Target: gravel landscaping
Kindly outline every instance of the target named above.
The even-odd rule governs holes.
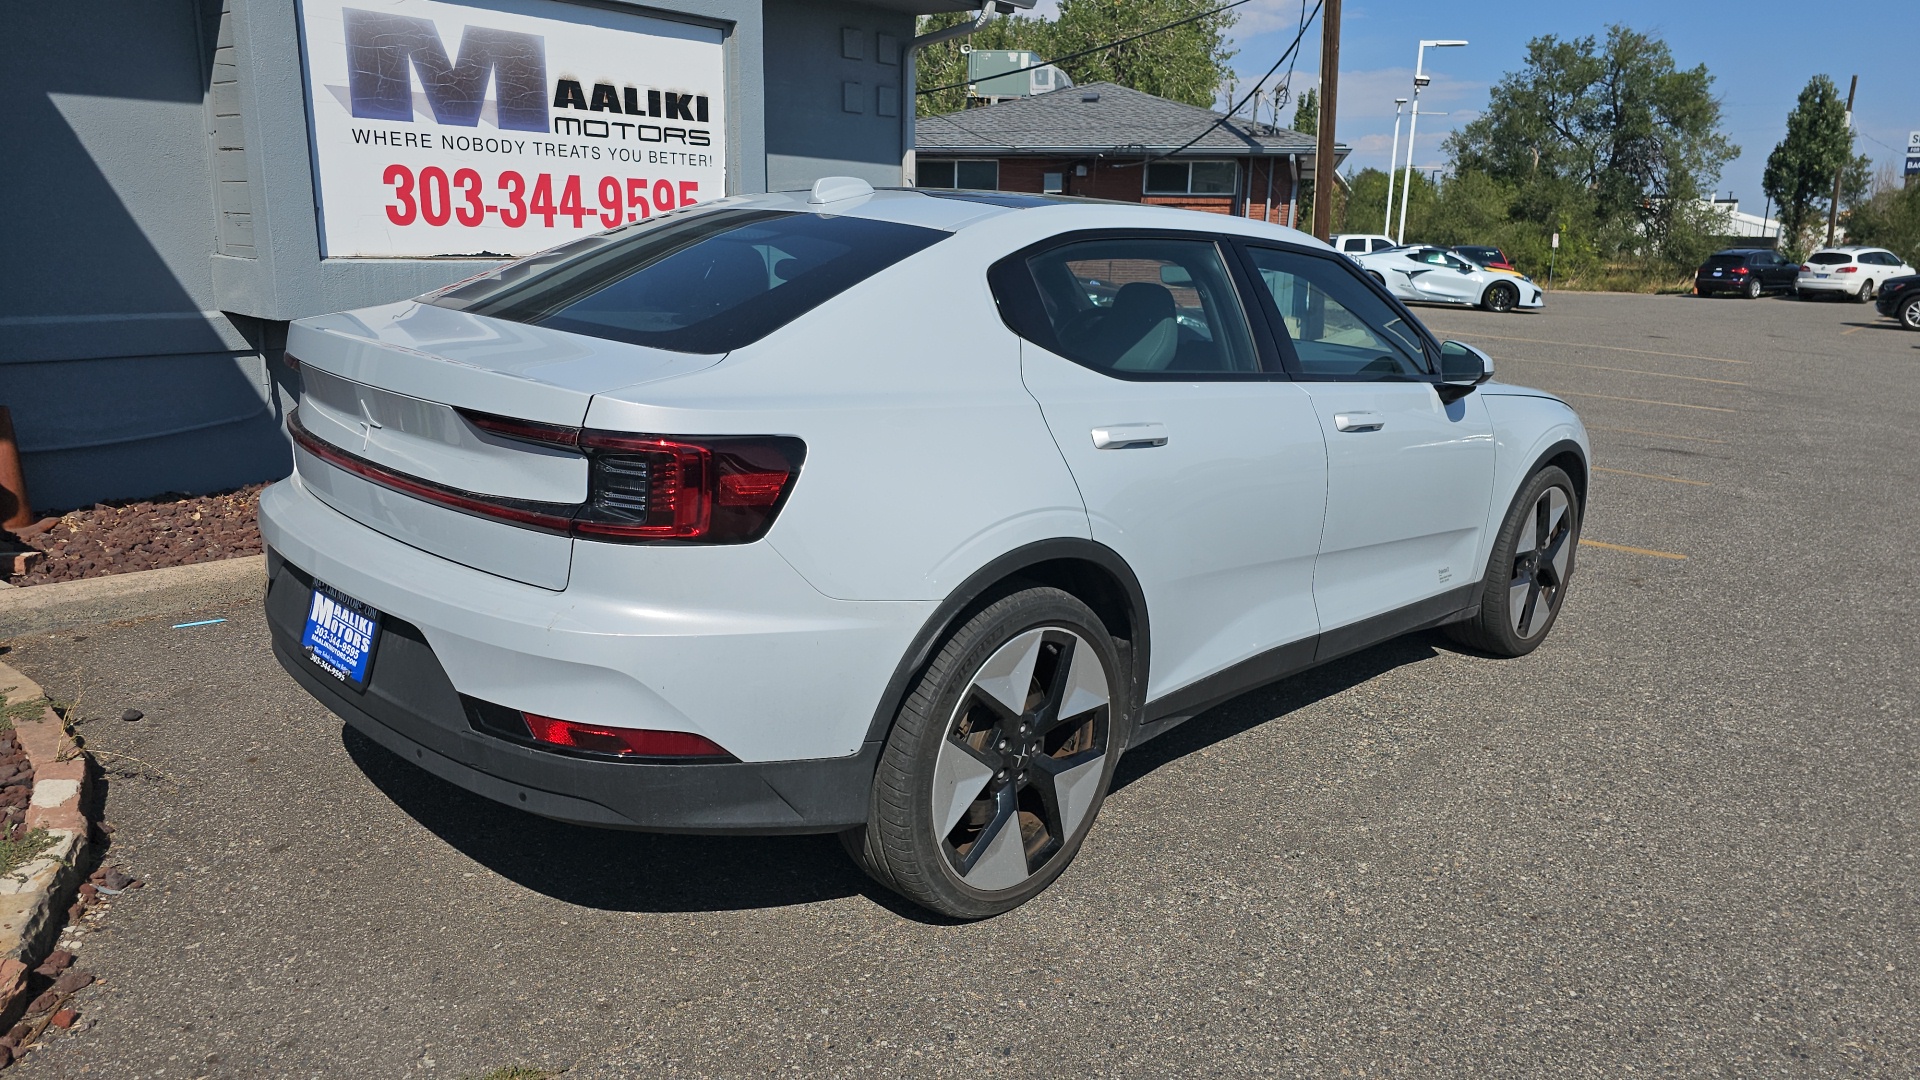
[[[263,551],[257,525],[257,500],[263,484],[200,496],[163,496],[147,500],[104,503],[43,519],[15,532],[16,550],[24,546],[42,554],[8,579],[11,585],[28,586],[253,555]],[[0,565],[11,571],[13,560],[11,556]]]

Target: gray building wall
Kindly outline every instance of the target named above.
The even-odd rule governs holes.
[[[489,263],[462,259],[321,259],[295,0],[97,0],[83,7],[10,3],[0,15],[0,29],[15,46],[0,76],[9,140],[0,162],[0,187],[18,200],[5,225],[5,268],[0,277],[0,403],[12,408],[33,503],[43,511],[171,491],[202,492],[283,476],[291,469],[282,423],[294,379],[280,357],[288,319],[410,297],[476,272]],[[875,4],[770,0],[760,0],[654,0],[635,9],[723,27],[729,80],[728,188],[731,193],[806,186],[823,174],[855,174],[878,184],[899,184],[902,141],[899,50],[913,33],[912,11],[962,6],[965,0],[875,0]]]

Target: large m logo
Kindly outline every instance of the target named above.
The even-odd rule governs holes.
[[[434,24],[426,19],[348,8],[344,9],[352,116],[369,119],[409,121],[413,118],[413,71],[418,71],[422,90],[438,123],[456,126],[477,126],[490,76],[495,85],[500,129],[547,132],[549,126],[543,37],[468,25],[462,36],[457,63],[451,63]]]

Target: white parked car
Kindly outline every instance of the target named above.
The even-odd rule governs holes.
[[[1893,253],[1883,248],[1864,246],[1841,246],[1820,249],[1812,253],[1800,268],[1796,284],[1801,296],[1826,295],[1846,296],[1864,304],[1875,297],[1880,284],[1894,278],[1915,274],[1916,270]]]
[[[1377,251],[1387,250],[1401,245],[1391,237],[1381,234],[1338,234],[1330,237],[1329,242],[1334,249],[1350,257],[1355,257]]]
[[[1536,310],[1544,306],[1544,289],[1529,278],[1482,268],[1456,253],[1435,246],[1415,245],[1358,256],[1354,260],[1396,297],[1406,301],[1475,306],[1494,312],[1508,312],[1521,309]]]
[[[1587,484],[1588,439],[1573,409],[1548,393],[1487,382],[1492,362],[1474,347],[1440,342],[1350,263],[1303,233],[1213,214],[991,193],[880,191],[842,178],[807,192],[721,199],[570,244],[417,300],[297,321],[287,342],[304,384],[290,423],[297,471],[262,495],[273,649],[299,684],[370,739],[445,780],[510,806],[561,820],[618,828],[727,833],[838,832],[869,874],[928,908],[957,917],[991,916],[1033,897],[1073,859],[1100,808],[1120,753],[1247,689],[1405,632],[1438,625],[1492,655],[1520,656],[1541,643],[1565,601]]]

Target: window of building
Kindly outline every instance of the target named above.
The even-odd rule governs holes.
[[[1064,172],[1044,172],[1043,177],[1043,193],[1060,193],[1064,191]]]
[[[1237,189],[1237,162],[1230,161],[1164,161],[1148,163],[1145,172],[1145,193],[1155,194],[1233,195]]]
[[[986,190],[998,190],[998,160],[922,160],[917,163],[917,186],[927,188]]]

